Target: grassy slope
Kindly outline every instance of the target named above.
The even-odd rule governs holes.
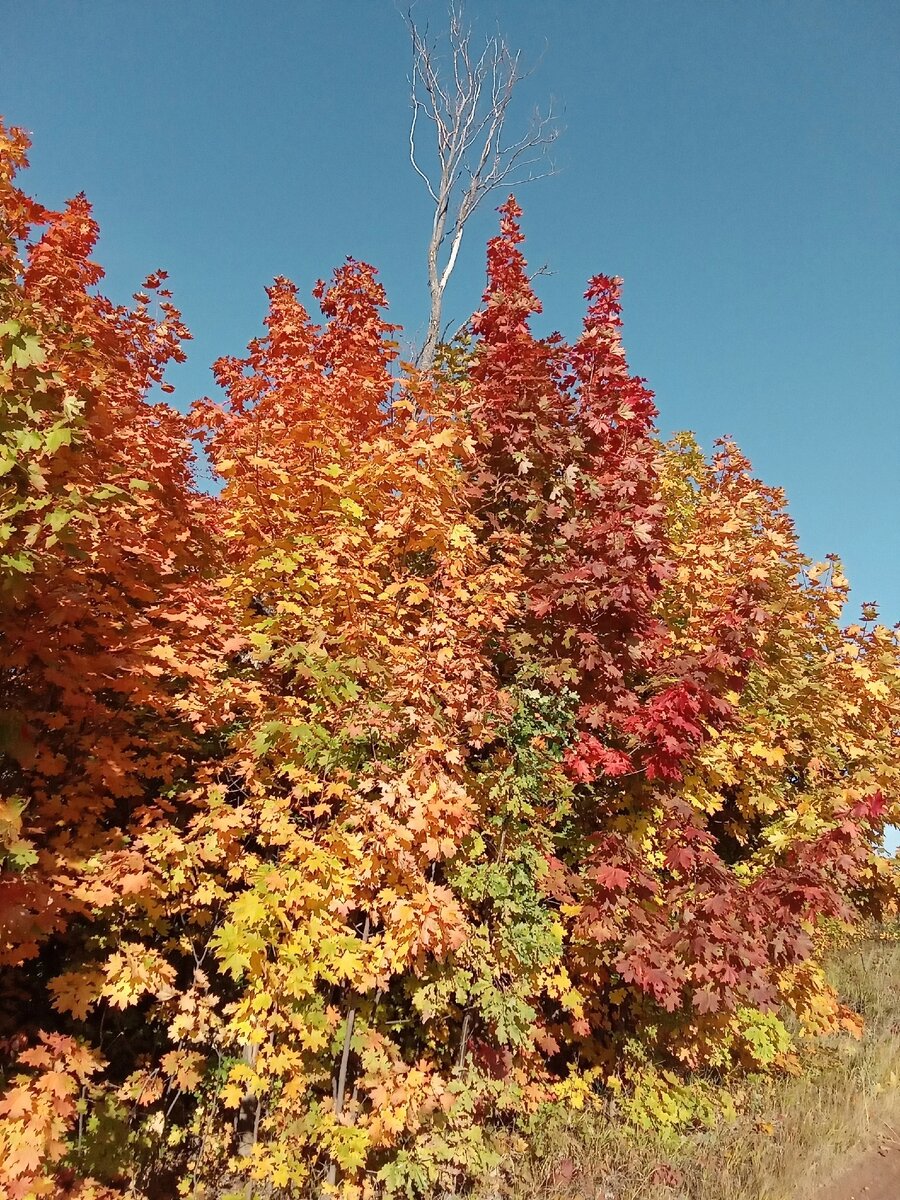
[[[745,1089],[746,1097],[735,1122],[663,1141],[596,1116],[573,1117],[565,1128],[557,1128],[532,1156],[517,1156],[504,1164],[496,1176],[484,1182],[483,1195],[520,1200],[550,1200],[555,1196],[599,1200],[805,1200],[846,1162],[848,1154],[900,1123],[900,941],[870,939],[835,953],[829,973],[843,1000],[864,1017],[866,1026],[861,1042],[846,1036],[819,1046],[812,1069],[801,1078],[754,1079]]]

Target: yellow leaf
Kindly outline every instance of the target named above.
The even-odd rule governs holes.
[[[65,972],[49,982],[49,989],[53,995],[52,1005],[60,1012],[67,1012],[79,1020],[83,1020],[92,1006],[98,1001],[103,983],[103,974],[96,970]]]

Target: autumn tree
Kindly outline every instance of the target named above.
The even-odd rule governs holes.
[[[0,613],[2,620],[0,1185],[10,1197],[341,1194],[348,1199],[459,1190],[497,1164],[500,1144],[555,1109],[598,1106],[614,1093],[626,1119],[652,1126],[714,1119],[738,1070],[798,1069],[806,1037],[859,1027],[828,988],[821,969],[822,927],[880,913],[897,881],[878,849],[885,823],[898,820],[898,640],[866,605],[861,622],[842,625],[848,589],[837,558],[815,566],[802,554],[781,493],[763,484],[731,441],[706,457],[688,434],[660,444],[653,393],[629,368],[622,341],[621,280],[599,274],[587,282],[583,326],[574,341],[531,331],[540,306],[526,265],[518,205],[509,198],[488,248],[486,293],[462,335],[426,365],[403,364],[375,269],[351,259],[313,289],[313,306],[283,277],[270,286],[264,331],[213,368],[221,393],[182,416],[156,395],[187,334],[157,272],[128,307],[104,299],[91,255],[97,232],[84,198],[49,213],[17,186],[28,142],[13,129],[0,142]],[[222,490],[203,496],[194,485],[191,438],[200,438]]]
[[[0,805],[0,961],[3,965],[3,1039],[8,1054],[38,1071],[51,1070],[55,1084],[35,1084],[34,1109],[27,1108],[18,1075],[0,1108],[5,1118],[1,1177],[9,1195],[31,1195],[42,1157],[52,1162],[65,1152],[62,1129],[75,1118],[73,1095],[91,1089],[116,1033],[114,1020],[102,1035],[88,1015],[97,1005],[114,1010],[172,990],[176,970],[162,958],[154,935],[156,882],[137,846],[145,831],[173,817],[178,789],[200,756],[212,722],[213,683],[225,625],[207,581],[213,523],[208,501],[194,490],[188,428],[182,416],[149,396],[170,361],[180,359],[186,332],[157,272],[129,307],[114,305],[94,290],[103,273],[89,258],[98,233],[86,199],[77,196],[61,213],[46,211],[18,189],[15,174],[26,165],[27,137],[17,129],[1,129],[0,148],[0,611],[2,615]]]

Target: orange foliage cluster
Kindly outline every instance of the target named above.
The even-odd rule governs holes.
[[[878,849],[885,824],[898,818],[898,640],[866,605],[860,624],[841,625],[848,587],[836,559],[815,567],[800,553],[781,493],[762,485],[730,442],[707,459],[688,435],[660,444],[652,394],[629,372],[620,340],[619,280],[593,278],[580,337],[536,339],[516,205],[508,201],[488,251],[488,289],[467,333],[426,376],[400,361],[374,269],[350,260],[314,290],[322,321],[315,323],[286,279],[272,284],[265,333],[214,369],[225,399],[200,401],[186,417],[152,395],[188,336],[158,272],[126,308],[97,294],[96,229],[84,198],[49,213],[16,186],[28,141],[0,128],[0,1187],[6,1196],[142,1197],[301,1194],[314,1187],[352,1197],[459,1187],[495,1162],[494,1131],[525,1126],[549,1106],[586,1105],[623,1086],[646,1096],[652,1071],[685,1081],[696,1068],[794,1068],[803,1036],[854,1024],[823,982],[815,933],[827,918],[852,923],[892,902],[895,879]],[[191,440],[199,438],[224,487],[214,499],[194,485]]]

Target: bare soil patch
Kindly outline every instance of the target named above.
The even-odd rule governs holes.
[[[859,1155],[846,1170],[837,1177],[834,1182],[818,1192],[818,1200],[900,1200],[900,1140],[895,1136],[881,1140],[880,1144]]]

